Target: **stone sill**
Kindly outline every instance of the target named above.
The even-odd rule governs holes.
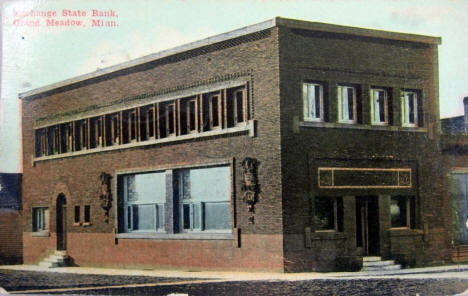
[[[213,232],[211,233],[179,233],[175,234],[159,233],[119,233],[114,236],[118,239],[141,239],[164,240],[233,240],[234,238],[233,233],[217,233]]]
[[[298,123],[300,127],[308,127],[325,128],[348,129],[370,130],[381,131],[404,132],[408,132],[427,133],[427,128],[419,127],[403,127],[399,126],[377,125],[355,124],[348,123],[350,124],[343,123],[321,122],[303,121]]]
[[[346,235],[345,234],[341,232],[337,232],[332,230],[333,231],[316,231],[312,233],[311,234],[311,240],[341,240],[346,239]]]
[[[40,232],[31,232],[31,236],[34,237],[48,237],[50,236],[50,232],[48,231],[44,231]]]
[[[398,228],[390,228],[389,232],[391,237],[413,236],[416,236],[423,235],[423,230],[419,229],[411,229],[407,227],[400,227]]]
[[[255,137],[255,120],[250,120],[245,123],[240,124],[234,127],[222,129],[218,129],[209,131],[169,137],[157,139],[151,139],[139,142],[135,142],[113,146],[99,147],[91,149],[52,155],[33,158],[33,163],[42,161],[72,157],[108,151],[112,151],[125,149],[146,146],[158,144],[169,143],[201,138],[238,133],[247,131],[250,137]]]

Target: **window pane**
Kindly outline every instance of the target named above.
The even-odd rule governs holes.
[[[136,193],[138,202],[150,203],[163,202],[165,201],[165,172],[159,172],[157,173],[151,173],[139,174],[135,175],[134,193]]]
[[[80,206],[75,206],[74,209],[74,221],[75,223],[79,223],[80,221]]]
[[[386,110],[385,103],[385,92],[383,91],[379,91],[378,94],[378,102],[379,118],[380,122],[384,122],[386,121],[385,116],[385,108]]]
[[[84,221],[85,223],[89,223],[90,221],[90,205],[85,205],[84,208]]]
[[[354,120],[354,97],[353,88],[347,88],[347,95],[348,115],[348,119],[350,120]]]
[[[409,123],[413,123],[412,124],[415,122],[414,117],[414,111],[415,113],[414,106],[414,95],[413,93],[409,93],[407,94],[408,102]]]
[[[190,226],[190,204],[183,204],[183,227],[184,229],[188,229],[192,228]]]
[[[155,208],[154,205],[133,205],[132,210],[133,208],[133,230],[155,230],[156,226],[155,222],[156,222]]]
[[[333,230],[335,225],[334,218],[334,202],[332,198],[328,197],[315,197],[315,226],[316,230]]]
[[[229,202],[223,202],[221,203],[204,203],[204,225],[205,229],[209,230],[224,229],[231,229],[230,208]]]
[[[193,205],[192,203],[193,213],[193,222],[192,224],[194,229],[201,229],[201,214],[202,216],[201,208],[201,204],[199,203],[194,203]]]
[[[400,196],[398,197],[392,197],[391,200],[390,208],[391,218],[391,226],[394,227],[406,227],[410,225],[408,225],[407,216],[407,197],[404,197]]]
[[[230,196],[230,174],[229,167],[216,167],[212,168],[208,168],[194,169],[190,170],[190,196],[193,201],[228,201]]]

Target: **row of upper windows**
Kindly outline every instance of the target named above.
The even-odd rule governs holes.
[[[338,85],[336,102],[337,106],[337,122],[341,123],[354,124],[361,123],[362,107],[360,88],[358,86],[344,85]],[[303,84],[303,117],[304,121],[326,121],[327,111],[326,107],[329,99],[325,94],[325,83],[311,83],[307,82]],[[392,103],[391,89],[380,87],[371,87],[369,95],[370,117],[370,123],[373,125],[391,125],[393,121]],[[415,127],[422,126],[421,97],[419,90],[402,90],[400,94],[400,112],[401,126],[406,127]]]
[[[35,156],[39,157],[111,146],[171,137],[195,133],[224,129],[237,126],[248,121],[249,116],[246,85],[193,96],[160,102],[102,115],[44,127],[35,130]]]

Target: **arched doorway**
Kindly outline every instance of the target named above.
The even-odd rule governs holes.
[[[56,203],[56,223],[57,245],[57,250],[66,250],[66,243],[67,231],[66,220],[67,222],[66,215],[66,208],[67,210],[66,203],[66,199],[65,195],[61,193],[61,194],[58,195]]]

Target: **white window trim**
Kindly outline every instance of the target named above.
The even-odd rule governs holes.
[[[302,87],[303,105],[303,113],[304,121],[313,121],[324,122],[323,94],[323,84],[317,83],[304,82]],[[319,87],[319,115],[315,114],[315,117],[311,116],[311,110],[314,109],[315,111],[315,97],[313,101],[309,96],[308,88],[317,86]]]
[[[386,89],[380,88],[371,88],[370,93],[371,118],[371,124],[374,125],[380,125],[384,126],[389,124],[388,96],[388,92]],[[380,121],[380,107],[377,101],[378,96],[376,96],[379,92],[383,92],[384,94],[384,121]]]
[[[357,92],[356,87],[352,86],[344,85],[340,85],[337,87],[337,91],[338,101],[337,99],[338,107],[338,122],[340,123],[355,124],[357,123]],[[353,93],[353,119],[349,119],[348,107],[347,98],[348,97],[344,98],[344,92],[342,91],[345,89],[351,89]],[[345,102],[344,99],[346,99],[346,104],[345,106]]]
[[[413,91],[402,91],[400,96],[401,104],[401,125],[404,127],[418,127],[418,96],[417,92]],[[409,104],[408,97],[409,93],[414,95],[413,105],[414,119],[414,123],[410,123],[409,120]]]

